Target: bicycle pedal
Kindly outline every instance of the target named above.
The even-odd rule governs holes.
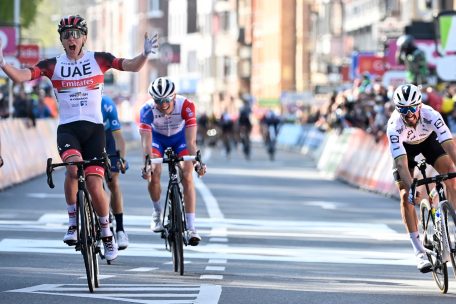
[[[77,241],[73,241],[69,240],[71,241],[65,241],[63,242],[69,246],[73,246],[77,245]]]
[[[423,273],[428,273],[434,271],[434,268],[432,266],[428,266],[430,267],[427,267],[420,269],[420,272]]]

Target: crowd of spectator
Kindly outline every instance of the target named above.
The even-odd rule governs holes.
[[[48,87],[43,88],[38,85],[33,87],[32,90],[26,90],[24,86],[23,85],[15,87],[13,95],[13,103],[12,101],[13,108],[12,113],[9,108],[9,94],[6,86],[0,88],[0,118],[6,118],[10,117],[17,118],[27,118],[33,126],[36,124],[36,119],[47,118],[56,118],[58,115],[58,108],[56,100],[53,96],[50,88]]]
[[[381,83],[381,79],[371,80],[368,75],[363,75],[363,77],[354,81],[353,86],[347,89],[334,92],[324,106],[314,108],[313,112],[310,116],[309,121],[316,124],[314,125],[323,131],[334,129],[341,131],[347,127],[354,127],[363,129],[374,136],[375,140],[378,141],[382,138],[386,131],[387,122],[391,114],[394,110],[394,105],[392,102],[392,97],[395,87],[391,86],[386,87]],[[423,103],[429,105],[441,113],[443,118],[453,132],[456,132],[456,108],[453,106],[456,101],[456,84],[452,83],[440,84],[436,86],[426,85],[422,86],[423,99]]]

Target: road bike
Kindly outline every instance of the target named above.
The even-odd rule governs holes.
[[[184,274],[184,264],[183,245],[188,246],[187,232],[185,214],[185,204],[180,182],[182,170],[180,166],[180,161],[196,161],[201,163],[201,154],[199,150],[196,155],[189,155],[180,157],[170,148],[165,149],[165,158],[150,158],[147,154],[145,162],[145,171],[150,171],[152,164],[160,164],[164,163],[168,164],[169,182],[167,187],[164,210],[164,215],[162,221],[163,229],[161,236],[165,241],[165,248],[172,253],[172,258],[174,271],[182,275]]]
[[[442,293],[446,293],[448,289],[448,271],[447,262],[451,261],[453,268],[453,272],[456,278],[455,262],[456,246],[456,215],[454,209],[451,204],[446,198],[443,182],[448,179],[456,178],[456,173],[450,173],[438,175],[431,177],[426,177],[426,165],[425,160],[421,160],[417,166],[423,177],[422,179],[414,178],[410,191],[410,195],[414,198],[416,194],[416,186],[425,185],[426,191],[430,200],[426,199],[422,199],[420,203],[420,232],[423,245],[427,250],[426,254],[433,268],[431,268],[434,280]],[[437,203],[433,203],[433,197],[432,192],[437,192]],[[430,184],[435,183],[435,189],[430,190]]]
[[[94,288],[99,286],[99,266],[97,254],[104,260],[104,256],[101,251],[101,228],[93,207],[91,197],[86,186],[86,178],[84,170],[84,166],[91,165],[99,165],[104,167],[108,179],[110,179],[110,164],[107,155],[102,156],[104,157],[89,160],[64,162],[60,163],[52,163],[52,158],[48,158],[46,170],[47,178],[47,182],[50,188],[55,188],[53,181],[52,174],[55,168],[66,166],[77,166],[78,188],[76,200],[76,206],[77,210],[76,215],[77,239],[76,243],[68,245],[75,245],[75,251],[81,251],[83,256],[87,279],[90,292],[94,292]]]

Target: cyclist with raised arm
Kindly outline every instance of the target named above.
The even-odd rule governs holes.
[[[429,106],[422,104],[422,96],[420,88],[412,84],[405,84],[397,87],[393,94],[395,109],[388,122],[387,133],[390,149],[394,162],[393,175],[400,194],[400,206],[402,218],[406,229],[409,234],[416,257],[417,267],[421,272],[430,272],[432,267],[425,253],[425,249],[419,238],[418,225],[419,220],[415,211],[414,202],[409,199],[409,192],[413,177],[413,172],[416,165],[415,157],[421,153],[429,164],[440,174],[456,171],[456,147],[451,132],[439,113]],[[456,186],[456,178],[445,181],[449,201],[454,202]]]
[[[116,239],[119,251],[127,248],[129,243],[128,236],[124,230],[123,221],[123,198],[119,183],[119,172],[125,173],[128,168],[128,163],[125,159],[126,153],[126,146],[124,138],[121,131],[121,125],[118,117],[116,103],[109,97],[105,95],[102,98],[102,110],[106,141],[106,151],[109,156],[111,165],[111,181],[107,181],[107,184],[110,191],[110,203],[116,223]]]
[[[152,158],[163,157],[166,148],[171,147],[178,156],[191,155],[196,155],[197,151],[196,139],[197,135],[197,122],[195,106],[192,101],[181,95],[176,94],[175,85],[171,80],[165,77],[159,77],[150,84],[148,91],[152,99],[144,104],[140,111],[140,131],[142,148],[145,155]],[[195,246],[202,240],[195,227],[196,195],[192,173],[194,168],[200,177],[206,173],[206,166],[196,162],[182,162],[183,170],[182,183],[185,200],[185,214],[188,233],[187,238],[190,245]],[[162,217],[162,210],[160,202],[161,190],[160,181],[161,165],[155,165],[150,172],[143,170],[142,177],[149,180],[148,189],[154,208],[151,226],[154,232],[163,232]]]
[[[111,68],[123,71],[139,71],[146,61],[149,53],[154,52],[157,48],[157,36],[149,38],[146,33],[144,43],[144,51],[139,55],[131,59],[117,58],[110,53],[88,51],[83,49],[87,36],[88,30],[86,20],[78,15],[62,17],[58,25],[58,33],[65,52],[59,56],[43,60],[32,67],[20,69],[8,64],[3,56],[1,41],[0,45],[0,66],[9,78],[16,82],[24,82],[46,76],[51,80],[59,105],[59,125],[57,131],[57,143],[59,152],[63,161],[80,161],[84,159],[101,158],[105,148],[105,138],[101,108],[101,102],[104,83],[104,73]],[[94,165],[85,168],[87,185],[88,190],[92,198],[94,209],[99,217],[99,221],[102,229],[101,234],[104,246],[104,255],[108,261],[113,260],[117,257],[117,245],[113,239],[109,226],[109,204],[103,189],[104,167]],[[76,166],[68,166],[65,177],[64,188],[69,218],[69,227],[63,241],[69,245],[73,245],[77,242],[76,227],[76,215],[77,171]]]

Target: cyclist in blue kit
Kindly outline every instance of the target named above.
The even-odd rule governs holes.
[[[106,181],[110,191],[110,199],[111,207],[116,223],[116,238],[119,251],[120,250],[126,249],[129,243],[128,236],[125,231],[123,224],[123,198],[119,183],[119,172],[125,173],[128,168],[128,163],[125,159],[126,153],[126,145],[121,130],[121,125],[118,117],[116,105],[110,97],[104,95],[102,98],[102,110],[106,139],[106,151],[110,158],[112,177],[111,181]]]

